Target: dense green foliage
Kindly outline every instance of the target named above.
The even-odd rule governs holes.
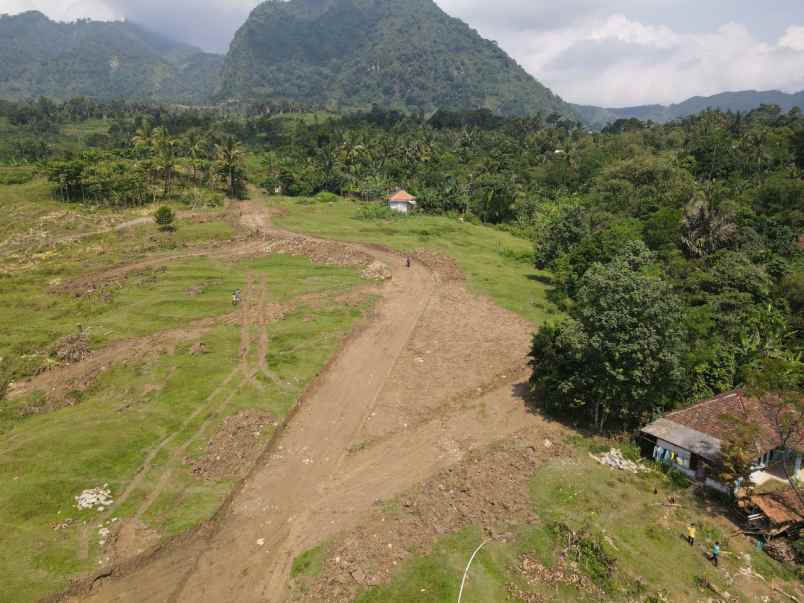
[[[60,105],[43,98],[36,103],[20,104],[0,101],[0,121],[13,136],[0,142],[0,162],[16,165],[33,163],[53,183],[55,195],[65,201],[116,207],[141,206],[159,199],[178,198],[193,206],[216,206],[222,204],[223,192],[234,198],[245,195],[244,150],[236,137],[243,129],[240,123],[226,121],[217,112],[185,109],[171,111],[160,106],[131,105],[120,102],[102,102],[78,97]],[[34,171],[17,169],[7,175],[0,170],[0,181],[30,179]]]
[[[117,98],[152,100],[156,99],[189,102],[204,102],[218,85],[223,58],[186,45],[174,42],[127,22],[101,22],[82,20],[72,23],[56,23],[38,12],[32,11],[14,16],[0,16],[0,99],[23,99],[44,96],[59,99],[83,96],[108,99]]]
[[[634,121],[595,134],[562,117],[501,118],[488,110],[461,112],[439,111],[429,119],[380,109],[344,117],[269,115],[231,117],[215,112],[99,103],[79,99],[59,106],[44,100],[28,105],[0,104],[0,122],[15,131],[14,141],[43,150],[30,156],[0,147],[0,159],[42,162],[54,185],[54,194],[66,200],[117,206],[136,205],[162,198],[182,198],[193,204],[217,205],[222,194],[241,196],[246,171],[267,190],[331,203],[335,194],[371,202],[401,186],[417,196],[419,211],[491,224],[535,243],[532,262],[553,274],[553,301],[563,307],[568,321],[552,326],[533,340],[534,387],[549,410],[604,425],[638,422],[658,410],[743,385],[747,371],[764,358],[802,351],[803,261],[798,239],[804,230],[804,117],[769,106],[746,114],[707,112],[664,126]],[[387,211],[370,204],[355,214],[368,221],[391,220]],[[77,144],[64,135],[71,128],[89,132]]]
[[[630,242],[608,264],[594,263],[583,275],[578,286],[577,301],[571,311],[571,318],[541,330],[534,337],[532,364],[535,370],[533,383],[538,386],[547,410],[592,422],[601,431],[611,415],[623,422],[636,422],[654,410],[671,406],[684,390],[682,363],[685,347],[681,304],[667,282],[657,275],[653,255],[640,240]]]
[[[557,112],[573,116],[569,106],[530,76],[493,42],[486,40],[460,20],[448,16],[431,0],[292,0],[266,2],[257,7],[235,36],[225,63],[220,99],[292,101],[334,109],[356,108],[368,109],[372,104],[414,111],[431,111],[438,108],[464,108],[485,107],[504,115]]]

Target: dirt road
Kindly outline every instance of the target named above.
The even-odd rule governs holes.
[[[390,267],[394,277],[385,285],[375,316],[356,333],[307,394],[299,410],[271,453],[257,466],[212,527],[166,548],[131,570],[96,582],[90,592],[70,601],[237,602],[284,601],[293,557],[337,532],[357,526],[377,499],[394,496],[458,461],[470,450],[486,445],[528,426],[542,427],[541,419],[527,413],[515,385],[525,377],[523,362],[529,332],[526,324],[487,301],[469,296],[460,282],[450,281],[418,261],[408,270],[400,256],[370,248],[355,247]],[[269,236],[276,235],[259,211],[249,211],[242,221]]]

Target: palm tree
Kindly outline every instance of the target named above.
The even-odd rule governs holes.
[[[242,161],[245,153],[241,144],[234,137],[226,136],[223,141],[215,146],[216,151],[215,155],[219,166],[220,171],[226,175],[228,183],[228,192],[231,197],[238,196],[240,185]]]
[[[151,121],[146,119],[136,131],[132,139],[132,144],[136,147],[150,149],[153,142],[153,129]]]
[[[165,196],[169,196],[175,166],[177,141],[170,136],[166,128],[162,127],[155,129],[152,136],[153,150],[156,156],[157,164],[163,175],[164,187],[163,192]]]
[[[708,198],[701,194],[692,199],[685,209],[682,221],[682,244],[689,257],[703,257],[721,248],[731,241],[736,234],[737,228],[733,214],[713,207]]]

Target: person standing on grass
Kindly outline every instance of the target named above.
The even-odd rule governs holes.
[[[712,548],[712,552],[711,559],[715,567],[718,567],[721,550],[719,542],[715,542]]]
[[[696,537],[696,533],[697,531],[694,523],[693,523],[689,525],[687,530],[688,534],[688,542],[690,546],[694,546],[695,539]]]

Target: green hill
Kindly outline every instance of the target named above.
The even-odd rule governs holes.
[[[56,99],[66,99],[77,96],[194,102],[204,101],[219,83],[217,78],[222,64],[222,57],[202,52],[196,48],[175,42],[128,22],[102,22],[83,20],[72,23],[60,23],[49,20],[43,13],[32,11],[17,15],[0,17],[0,98],[15,100],[44,96]]]
[[[501,115],[557,112],[573,116],[569,106],[531,76],[493,42],[485,39],[463,22],[447,15],[431,0],[272,0],[259,5],[236,34],[225,62],[222,86],[217,95],[219,100],[259,101],[266,100],[312,103],[331,109],[369,108],[372,104],[401,109],[430,111],[439,108],[488,108]]]
[[[699,113],[708,109],[737,112],[747,112],[758,108],[762,105],[776,105],[786,112],[797,106],[804,111],[804,91],[792,94],[775,90],[769,91],[750,91],[726,92],[707,97],[696,96],[677,104],[667,105],[649,105],[620,108],[605,108],[582,105],[572,105],[576,112],[585,122],[593,126],[600,127],[620,119],[636,118],[645,121],[650,120],[659,123],[665,123]]]

